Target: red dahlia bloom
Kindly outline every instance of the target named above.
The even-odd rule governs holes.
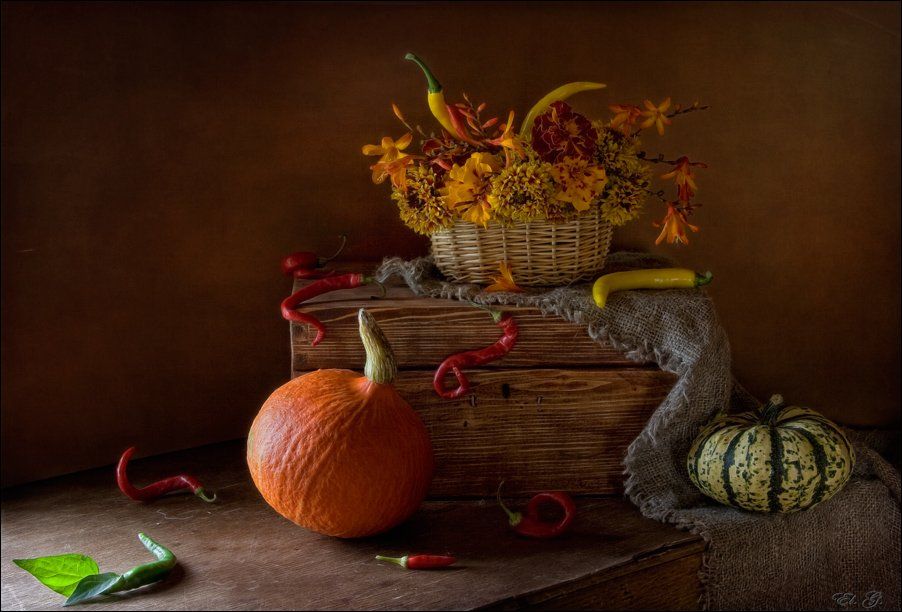
[[[532,131],[532,147],[545,162],[556,163],[566,157],[573,157],[591,159],[594,153],[597,141],[597,131],[586,117],[573,111],[567,103],[560,101],[551,104],[549,111],[536,118]]]

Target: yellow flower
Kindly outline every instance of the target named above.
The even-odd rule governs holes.
[[[460,211],[461,218],[485,226],[491,217],[491,208],[486,200],[491,187],[490,177],[499,170],[501,166],[497,157],[487,153],[479,152],[471,154],[463,166],[454,164],[449,172],[443,192],[447,207]]]
[[[372,179],[374,183],[379,184],[383,182],[387,176],[391,176],[393,185],[403,189],[405,184],[406,167],[413,161],[413,157],[401,152],[412,143],[413,135],[409,132],[396,141],[389,137],[383,137],[380,145],[363,145],[362,154],[369,156],[381,155],[378,162],[370,167],[373,172]]]
[[[409,146],[412,141],[413,137],[411,133],[407,133],[395,142],[391,137],[383,137],[380,145],[364,145],[362,148],[362,153],[367,156],[381,155],[379,162],[389,162],[394,161],[407,154],[400,153]]]
[[[649,100],[645,100],[644,104],[647,110],[641,112],[640,115],[648,118],[639,126],[644,129],[655,125],[660,136],[664,134],[664,125],[669,125],[673,122],[665,115],[671,104],[671,98],[667,97],[660,105],[656,106]]]
[[[654,244],[659,244],[666,239],[669,244],[680,243],[685,244],[689,243],[688,236],[686,232],[686,227],[696,233],[700,228],[689,223],[686,218],[685,213],[674,206],[674,203],[668,203],[668,211],[662,223],[653,222],[654,227],[663,227]]]
[[[553,166],[550,173],[559,187],[554,199],[569,203],[578,211],[584,211],[588,209],[592,201],[602,192],[607,180],[604,168],[580,158],[566,157],[562,162]]]
[[[461,215],[461,219],[486,227],[488,222],[492,217],[490,205],[483,200],[468,207]]]
[[[506,261],[500,261],[499,268],[500,275],[491,277],[494,283],[485,288],[485,292],[523,292],[523,289],[516,284],[513,278],[512,272]]]

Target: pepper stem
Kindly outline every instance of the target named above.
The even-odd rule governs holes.
[[[319,257],[317,263],[317,267],[321,267],[330,261],[334,259],[340,255],[344,249],[347,243],[347,236],[343,234],[339,235],[340,241],[340,245],[335,253],[328,257]]]
[[[472,306],[479,309],[487,311],[491,316],[493,320],[496,324],[499,323],[504,315],[503,311],[496,310],[486,305],[480,304],[470,300],[467,302]]]
[[[390,344],[370,313],[361,308],[358,313],[359,333],[367,355],[364,370],[365,376],[371,381],[381,384],[390,384],[397,373],[397,363]]]
[[[766,424],[771,425],[774,423],[780,411],[784,405],[784,400],[781,394],[774,394],[769,400],[767,404],[761,409],[762,419]]]
[[[211,503],[216,501],[217,497],[215,493],[209,494],[201,487],[194,491],[194,494],[202,500],[206,502]]]
[[[406,569],[407,568],[408,556],[406,555],[402,557],[392,557],[377,555],[375,557],[376,560],[389,562],[400,566]]]
[[[412,53],[408,52],[404,57],[404,59],[414,62],[421,68],[424,73],[427,80],[429,93],[438,93],[442,91],[442,86],[428,67],[419,57]]]
[[[501,489],[505,481],[502,481],[499,485],[496,495],[498,503],[502,509],[507,515],[509,520],[509,524],[514,527],[518,525],[522,520],[522,513],[511,511],[504,503],[501,497]]]
[[[696,273],[696,286],[702,286],[711,283],[713,279],[713,275],[711,271],[706,271],[703,275],[699,273]]]

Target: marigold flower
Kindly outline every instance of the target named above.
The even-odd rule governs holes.
[[[551,165],[536,159],[530,159],[515,163],[501,170],[492,180],[492,188],[486,199],[492,207],[493,218],[503,222],[518,221],[528,221],[547,218],[549,213],[564,206],[554,201],[556,187],[551,176]]]
[[[625,104],[624,105],[617,104],[608,106],[615,115],[610,122],[610,127],[615,128],[619,128],[624,134],[629,134],[633,126],[635,126],[636,122],[641,115],[641,110],[638,106]]]
[[[552,176],[559,188],[555,196],[557,200],[570,203],[577,211],[584,211],[588,209],[592,201],[601,193],[607,180],[604,168],[579,158],[567,157],[560,164],[556,164],[551,170]]]
[[[408,170],[406,180],[407,190],[394,189],[391,197],[398,205],[400,218],[409,227],[420,234],[429,235],[453,225],[454,219],[453,213],[446,205],[440,192],[441,184],[440,180],[429,166],[419,165],[413,165]]]
[[[446,204],[449,208],[461,210],[461,218],[485,226],[491,217],[491,208],[486,198],[491,188],[490,177],[501,168],[499,161],[496,156],[486,153],[478,152],[472,154],[463,166],[455,164],[448,173],[443,193]]]
[[[486,287],[484,291],[489,292],[523,292],[523,289],[517,285],[513,278],[512,271],[505,260],[499,263],[499,276],[492,276],[494,283]]]
[[[655,244],[659,244],[666,239],[669,244],[680,243],[685,244],[689,243],[688,236],[685,229],[687,228],[694,232],[699,231],[699,228],[689,223],[686,218],[685,213],[679,209],[677,203],[668,203],[668,211],[662,223],[653,222],[654,227],[662,227],[662,231],[656,239]]]
[[[671,98],[667,97],[660,105],[656,106],[649,100],[645,100],[644,104],[647,110],[640,112],[640,115],[648,118],[639,126],[644,129],[655,125],[660,136],[664,134],[664,125],[671,125],[672,121],[665,114],[670,107],[671,103]]]
[[[545,162],[556,163],[567,157],[589,159],[593,156],[598,136],[596,130],[585,116],[574,112],[567,103],[559,101],[551,104],[549,110],[536,118],[532,130],[532,147]]]
[[[667,180],[674,179],[678,187],[678,199],[685,202],[691,199],[694,195],[697,188],[691,168],[693,166],[705,168],[708,166],[701,162],[691,162],[685,155],[677,160],[672,171],[661,175],[661,178]]]

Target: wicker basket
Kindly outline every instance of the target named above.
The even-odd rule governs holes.
[[[602,220],[597,210],[571,221],[557,224],[545,221],[521,222],[506,226],[491,222],[487,228],[459,220],[450,228],[431,235],[431,250],[436,266],[448,278],[458,282],[490,283],[492,277],[498,275],[499,262],[506,261],[511,268],[516,282],[520,286],[561,285],[595,278],[604,265],[611,241],[613,228],[609,222]]]

